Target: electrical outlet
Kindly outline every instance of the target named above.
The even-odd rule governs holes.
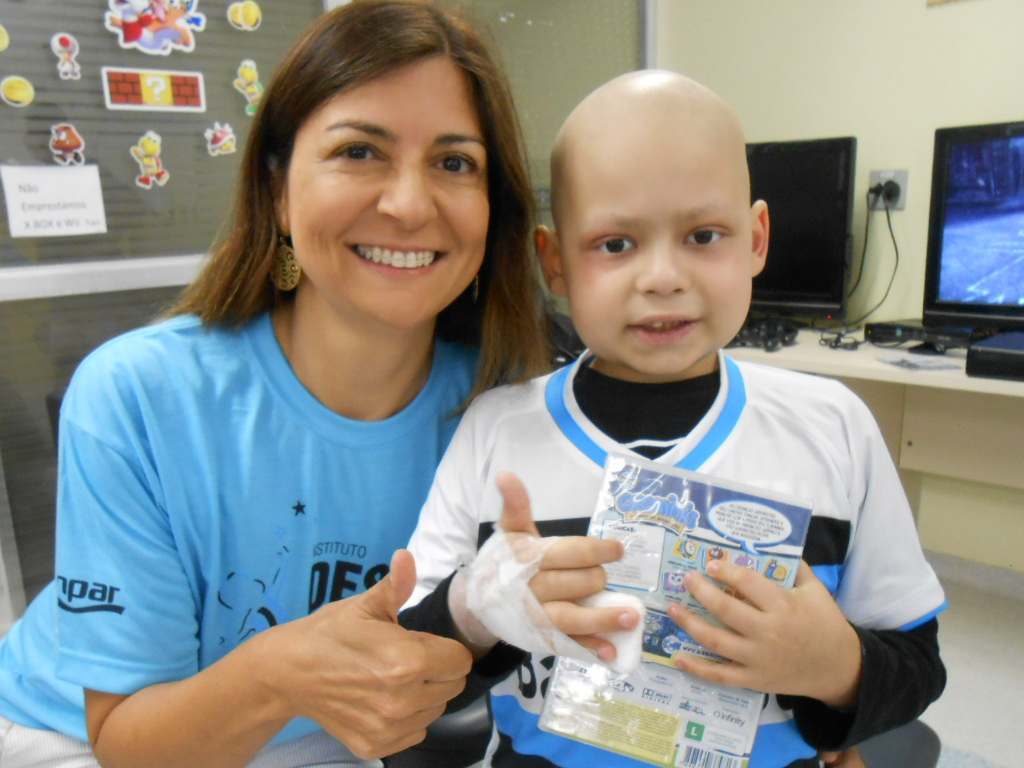
[[[888,170],[884,171],[870,171],[869,190],[879,185],[885,186],[886,182],[893,181],[898,187],[895,196],[887,200],[885,194],[869,194],[869,210],[883,210],[887,208],[892,211],[905,209],[906,203],[908,176],[908,170]],[[890,191],[893,185],[889,185]]]

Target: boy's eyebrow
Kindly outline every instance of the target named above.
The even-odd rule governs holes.
[[[634,229],[642,226],[649,220],[642,217],[624,215],[613,212],[596,214],[588,218],[588,226]],[[684,222],[719,217],[729,213],[733,210],[733,206],[722,203],[709,203],[704,205],[678,213],[675,218]]]
[[[329,125],[326,130],[330,131],[352,129],[373,136],[381,138],[392,143],[397,142],[398,138],[394,133],[376,124],[358,120],[346,120]],[[476,136],[452,133],[453,134],[443,134],[436,139],[434,143],[443,146],[450,146],[462,143],[475,143],[485,147],[484,140],[480,137]]]

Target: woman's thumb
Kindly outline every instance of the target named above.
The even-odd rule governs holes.
[[[389,573],[362,596],[363,608],[373,618],[397,623],[397,614],[412,594],[416,584],[416,568],[414,558],[408,550],[400,549],[395,552],[392,559]]]

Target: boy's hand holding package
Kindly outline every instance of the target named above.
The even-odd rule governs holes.
[[[723,590],[695,572],[686,576],[685,587],[716,617],[728,626],[718,627],[676,604],[669,609],[669,616],[702,645],[731,661],[724,664],[681,653],[674,659],[676,667],[710,682],[768,692],[810,697],[838,710],[855,706],[861,673],[861,649],[858,635],[806,561],[801,563],[793,589],[783,589],[755,571],[730,563],[712,563],[707,573],[729,590]]]
[[[500,639],[528,651],[545,655],[566,655],[585,663],[601,661],[622,673],[636,667],[640,659],[643,605],[634,597],[604,591],[606,575],[602,564],[620,559],[624,553],[621,542],[583,537],[540,537],[532,518],[527,491],[517,476],[505,472],[497,478],[505,503],[499,524],[472,564],[457,574],[448,597],[452,614],[467,643],[478,652],[487,650]]]

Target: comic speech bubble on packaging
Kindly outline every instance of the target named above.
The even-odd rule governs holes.
[[[708,512],[708,520],[713,529],[721,535],[740,543],[745,550],[753,554],[757,554],[757,547],[766,547],[785,541],[791,534],[793,530],[792,524],[783,513],[769,506],[752,501],[730,500],[717,505]]]

